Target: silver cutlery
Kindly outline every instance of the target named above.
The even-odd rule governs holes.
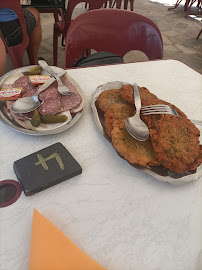
[[[49,79],[49,80],[39,87],[37,91],[33,96],[20,98],[13,103],[11,107],[11,110],[16,113],[25,113],[33,111],[39,107],[41,103],[40,102],[38,98],[38,95],[43,91],[49,87],[56,79],[53,77]]]
[[[57,81],[58,85],[58,92],[63,95],[65,95],[76,94],[72,92],[71,91],[67,86],[65,86],[60,78],[51,68],[44,60],[39,60],[38,63],[41,67],[51,75],[55,77]]]
[[[144,115],[163,114],[169,114],[179,116],[179,115],[175,109],[171,106],[164,104],[157,104],[155,105],[151,105],[142,107],[141,109],[141,113]],[[196,120],[190,119],[191,122],[197,125],[202,125],[202,121],[198,120]]]
[[[136,113],[134,116],[127,118],[125,122],[125,126],[128,132],[129,132],[131,136],[140,141],[144,141],[148,139],[149,137],[149,130],[147,126],[140,118],[141,101],[139,92],[138,85],[136,84],[133,85],[134,91],[134,101],[136,109]]]

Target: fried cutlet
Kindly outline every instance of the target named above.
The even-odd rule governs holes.
[[[157,99],[157,100],[159,99],[146,88],[144,87],[140,87],[138,86],[139,91],[141,99],[141,103],[143,107],[144,106],[151,104],[152,101]],[[133,105],[134,103],[134,93],[133,86],[131,85],[123,85],[121,89],[120,90],[120,94],[123,99],[129,103]]]
[[[107,110],[108,106],[114,103],[126,103],[126,101],[121,98],[120,93],[120,89],[113,89],[104,91],[98,96],[97,101],[98,106],[104,113]]]
[[[190,164],[187,169],[188,170],[195,170],[201,163],[202,165],[202,145],[200,145],[199,154],[199,155],[194,162],[195,163]]]
[[[114,103],[109,106],[104,115],[105,123],[105,130],[107,134],[111,137],[111,132],[113,128],[113,124],[115,120],[122,120],[132,116],[135,114],[135,110],[134,106],[130,104]]]
[[[116,120],[113,125],[113,129],[111,133],[112,141],[114,147],[119,154],[127,160],[133,165],[138,164],[142,166],[152,166],[159,165],[158,161],[156,160],[154,151],[150,139],[147,140],[143,142],[135,139],[129,134],[125,127],[125,120],[120,121]]]
[[[191,168],[193,170],[198,166],[196,161],[199,156],[199,140],[200,132],[191,121],[186,118],[182,117],[177,117],[173,115],[161,115],[161,119],[157,121],[150,127],[150,136],[157,160],[165,167],[175,172],[181,173],[186,171]]]
[[[138,86],[140,95],[141,101],[142,106],[154,105],[159,104],[163,104],[171,106],[177,111],[180,116],[186,117],[186,115],[180,110],[177,107],[170,103],[160,99],[155,95],[150,92],[147,88]],[[123,85],[121,89],[120,90],[120,94],[123,99],[127,102],[133,105],[134,103],[134,91],[132,85]],[[155,121],[155,117],[154,115],[154,119]]]

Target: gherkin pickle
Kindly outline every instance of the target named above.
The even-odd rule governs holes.
[[[42,71],[42,67],[41,66],[37,66],[25,72],[22,73],[25,75],[29,75],[27,76],[32,75],[40,75]]]
[[[69,118],[65,115],[41,115],[41,121],[44,123],[59,123],[64,122]]]
[[[35,127],[39,126],[41,122],[41,119],[38,111],[36,108],[36,111],[35,109],[32,117],[31,124]]]

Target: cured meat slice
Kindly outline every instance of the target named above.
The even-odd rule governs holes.
[[[13,85],[13,87],[22,87],[23,89],[22,93],[22,97],[27,97],[32,96],[36,93],[37,89],[37,88],[31,85],[29,78],[29,76],[22,76],[16,80]]]
[[[22,76],[16,80],[13,85],[15,87],[23,87],[23,88],[29,85],[30,85],[29,76]]]
[[[28,85],[24,87],[23,86],[22,97],[28,97],[32,96],[36,93],[37,89],[37,88],[33,86],[31,85],[32,84]]]
[[[71,110],[78,107],[80,104],[82,100],[81,96],[77,94],[73,95],[65,95],[61,96],[61,101],[62,111],[66,111]]]
[[[46,99],[45,99],[38,109],[39,113],[43,115],[55,114],[61,112],[61,104],[59,99],[48,98]]]
[[[66,76],[62,76],[61,79],[64,85],[68,87],[71,91],[72,92],[78,94],[79,94],[76,88],[69,80]]]
[[[57,90],[57,89],[56,85],[50,85],[48,88],[39,94],[39,98],[42,102],[43,101],[48,98],[58,99],[60,98],[60,94]]]

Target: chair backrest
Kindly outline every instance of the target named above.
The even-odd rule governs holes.
[[[128,52],[132,50],[139,50],[146,54],[149,60],[156,59],[163,59],[163,45],[161,33],[155,23],[146,17],[131,11],[115,9],[98,9],[89,11],[79,16],[72,22],[66,35],[65,48],[66,66],[67,68],[72,66],[79,55],[84,51],[88,49],[93,49],[97,51],[106,51],[123,56]]]
[[[4,43],[8,53],[10,57],[13,64],[14,68],[17,68],[23,66],[23,57],[26,50],[28,46],[29,42],[29,38],[27,34],[24,17],[23,15],[22,8],[20,4],[20,0],[0,0],[0,8],[9,8],[13,10],[17,14],[22,30],[23,37],[21,43],[17,45],[12,47],[8,47],[7,44],[4,39],[2,34],[1,33],[1,37]]]
[[[65,16],[65,23],[63,31],[63,36],[65,36],[70,25],[72,20],[72,15],[75,7],[80,3],[84,3],[88,5],[88,10],[99,9],[105,6],[105,4],[109,1],[107,0],[68,0],[68,3]]]

